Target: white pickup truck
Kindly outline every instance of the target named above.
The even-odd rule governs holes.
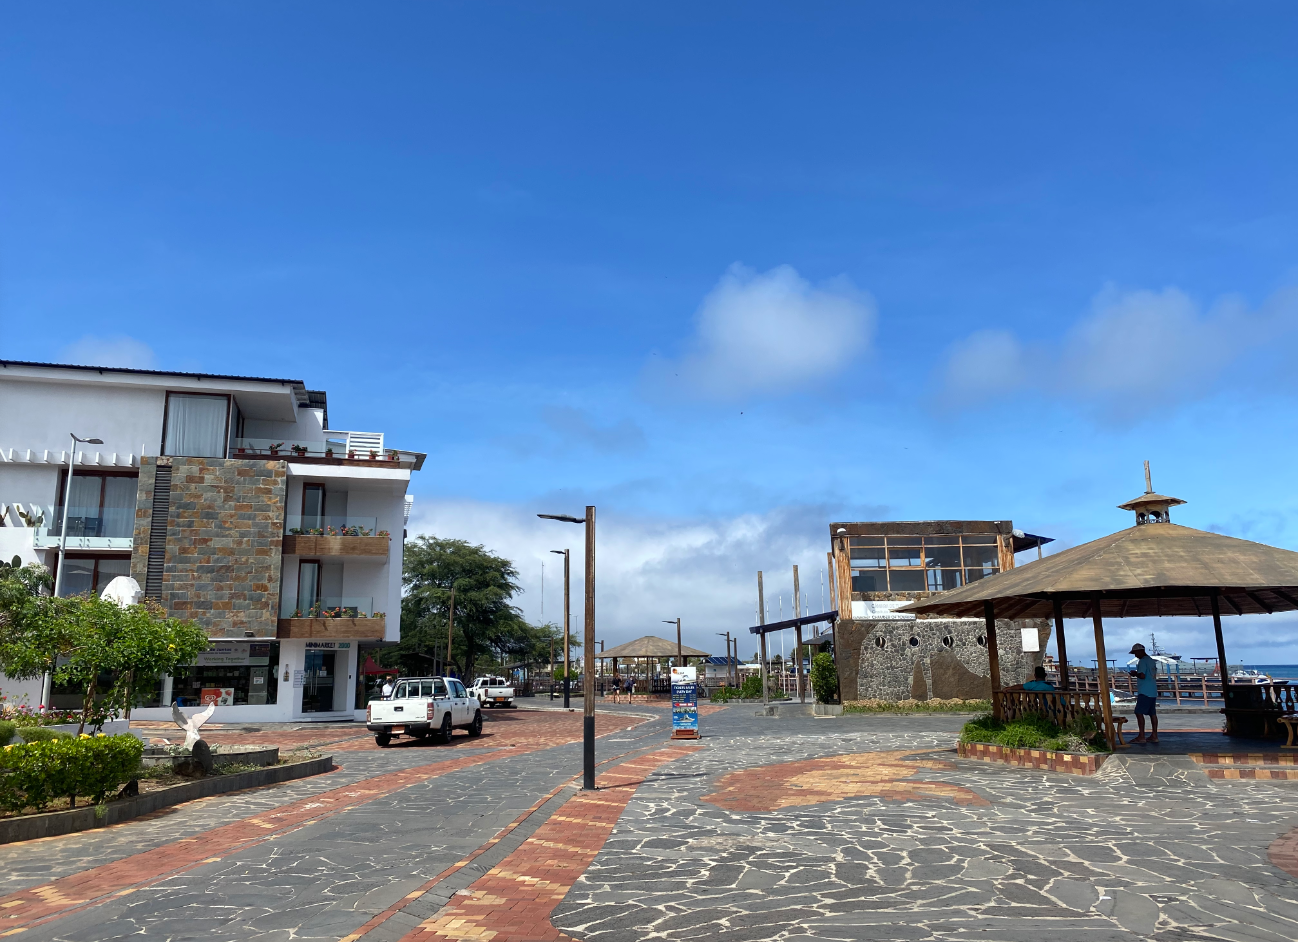
[[[502,707],[515,708],[515,693],[513,687],[509,686],[505,678],[500,677],[486,676],[475,679],[468,689],[471,696],[475,696],[483,706]]]
[[[379,747],[387,747],[394,736],[405,735],[421,740],[432,736],[443,742],[449,742],[454,728],[462,728],[475,737],[481,734],[483,723],[480,704],[455,677],[425,677],[421,678],[404,678],[397,681],[391,698],[371,701],[367,707],[367,729],[374,734]]]

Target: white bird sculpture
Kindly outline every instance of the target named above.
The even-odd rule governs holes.
[[[213,715],[216,704],[214,702],[209,704],[207,708],[187,718],[176,703],[172,704],[173,721],[185,732],[184,748],[192,750],[194,744],[202,738],[198,729]]]
[[[143,594],[141,587],[136,580],[128,576],[117,576],[110,581],[101,594],[101,599],[113,601],[120,607],[124,608],[139,602]]]

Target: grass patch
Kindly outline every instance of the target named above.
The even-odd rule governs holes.
[[[991,706],[989,700],[952,698],[921,700],[908,699],[896,701],[877,699],[868,699],[844,702],[843,713],[975,713],[989,711]]]
[[[1037,748],[1055,751],[1082,753],[1109,752],[1107,742],[1091,717],[1085,713],[1067,728],[1062,728],[1040,714],[1028,714],[1007,723],[996,719],[989,714],[984,714],[965,724],[960,735],[961,743],[988,743],[1013,748]]]

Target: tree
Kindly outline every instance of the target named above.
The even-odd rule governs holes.
[[[403,582],[407,592],[402,604],[402,638],[398,645],[383,652],[382,661],[386,666],[399,666],[406,674],[425,673],[445,655],[451,591],[454,586],[455,600],[451,660],[462,677],[472,678],[478,658],[506,642],[511,646],[530,628],[511,601],[521,590],[516,581],[518,574],[509,560],[493,555],[482,546],[459,540],[422,536],[406,543]]]
[[[824,703],[832,703],[838,699],[838,678],[836,666],[832,654],[822,652],[817,654],[813,659],[810,671],[810,681],[817,701]]]

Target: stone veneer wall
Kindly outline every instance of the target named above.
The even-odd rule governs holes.
[[[985,621],[971,618],[937,618],[908,620],[841,620],[837,626],[841,698],[845,700],[875,698],[886,700],[948,698],[974,699],[991,697],[990,668],[986,646],[977,640],[985,635]],[[1046,618],[1014,621],[996,620],[1002,686],[1011,686],[1031,679],[1033,668],[1042,663],[1043,653],[1052,630]],[[1041,651],[1029,654],[1022,651],[1020,628],[1036,627]]]
[[[214,638],[276,638],[280,588],[287,471],[287,462],[238,459],[170,458],[142,457],[141,462],[131,573],[143,588],[146,582],[156,462],[171,460],[172,474],[161,601],[172,616],[196,620]]]

